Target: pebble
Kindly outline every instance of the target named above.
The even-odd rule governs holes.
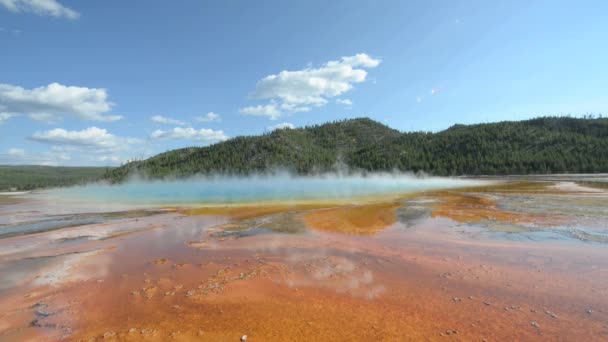
[[[455,302],[459,302],[462,300],[458,297],[454,297],[453,300]]]
[[[246,341],[247,339],[247,335],[243,335],[240,339],[240,341]]]
[[[104,333],[103,337],[104,339],[114,337],[116,336],[116,333],[112,331],[107,331],[109,332]]]
[[[35,311],[35,313],[37,316],[46,317],[50,316],[51,314],[50,312],[44,311],[39,309]]]
[[[536,322],[532,321],[531,324],[533,327],[539,328],[539,324]]]
[[[591,309],[587,309],[586,312],[588,314],[592,314],[593,310]]]

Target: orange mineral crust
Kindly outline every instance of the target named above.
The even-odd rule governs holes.
[[[507,211],[498,209],[494,200],[486,195],[480,194],[473,194],[457,192],[446,192],[434,193],[432,196],[437,199],[438,203],[434,206],[433,217],[446,217],[459,222],[478,222],[484,220],[490,220],[502,222],[519,224],[520,223],[529,224],[554,225],[560,222],[560,218],[554,215],[536,214]]]
[[[321,230],[339,232],[349,234],[368,235],[372,235],[382,230],[391,225],[395,222],[395,209],[399,207],[400,203],[392,203],[377,203],[373,204],[349,206],[313,211],[304,215],[305,221],[310,228]]]
[[[289,213],[246,210],[238,220],[234,215],[183,215],[178,212],[22,236],[0,240],[0,308],[0,341],[72,340],[91,341],[239,341],[245,334],[248,341],[420,341],[600,341],[608,339],[608,252],[605,244],[558,237],[489,231],[479,225],[468,225],[445,213],[444,205],[475,217],[499,211],[491,193],[471,195],[467,192],[451,191],[408,197],[408,201],[364,204],[322,209],[300,207]],[[433,213],[404,225],[396,213],[404,206],[428,208]],[[304,224],[294,231],[279,226]],[[545,219],[534,215],[536,221]]]

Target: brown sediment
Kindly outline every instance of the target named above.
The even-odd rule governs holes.
[[[395,223],[396,219],[395,210],[402,204],[393,202],[388,202],[335,208],[319,210],[304,214],[304,219],[308,226],[313,229],[351,234],[364,235],[372,235],[381,231]]]
[[[24,202],[25,200],[21,198],[13,196],[0,195],[0,205],[5,205],[16,204]]]
[[[282,207],[287,214],[276,208],[245,208],[241,217],[237,209],[205,214],[240,217],[230,224],[199,212],[191,216],[171,215],[143,218],[140,223],[153,223],[155,228],[105,240],[85,242],[88,248],[105,248],[104,258],[92,254],[70,270],[90,276],[56,286],[20,286],[0,293],[0,340],[31,340],[201,341],[237,341],[246,334],[249,341],[399,341],[602,340],[608,338],[608,250],[602,245],[512,241],[473,236],[478,230],[456,222],[476,222],[486,220],[509,223],[552,221],[547,216],[503,211],[498,208],[492,192],[438,191],[421,195],[417,202],[387,202],[345,206],[327,209]],[[428,206],[435,211],[432,219],[422,215],[421,221],[406,230],[395,223],[397,209],[407,205]],[[225,239],[209,234],[209,228],[224,225],[225,231],[237,231],[261,223],[273,229],[270,233]],[[279,227],[293,225],[297,218],[313,229],[303,234],[287,234]],[[0,245],[38,240],[51,233],[1,240]],[[89,272],[95,258],[106,272],[102,275]],[[188,242],[206,238],[206,249]],[[9,260],[0,256],[0,267]]]
[[[310,210],[334,206],[336,204],[330,203],[304,203],[302,204],[289,204],[245,205],[215,206],[210,206],[182,209],[179,212],[186,215],[208,215],[227,216],[234,220],[240,220],[289,211],[295,211]]]
[[[477,194],[448,191],[433,193],[432,197],[438,200],[433,206],[432,217],[446,217],[458,222],[468,223],[472,223],[490,220],[500,222],[514,224],[537,224],[546,226],[557,225],[562,221],[560,217],[553,215],[526,213],[501,210],[497,208],[496,201],[486,194]]]

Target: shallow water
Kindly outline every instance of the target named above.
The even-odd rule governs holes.
[[[608,193],[556,191],[550,183],[501,183],[495,186],[408,191],[381,199],[334,203],[237,205],[179,209],[49,217],[46,213],[63,203],[37,196],[25,198],[25,202],[0,208],[4,215],[19,213],[18,221],[85,217],[104,218],[101,222],[0,239],[0,308],[0,340],[127,340],[238,341],[243,334],[251,341],[371,340],[408,341],[453,339],[471,341],[513,340],[548,341],[606,340],[608,330],[608,243],[581,234],[607,235]]]
[[[50,200],[83,200],[97,202],[117,202],[129,204],[205,204],[280,201],[324,200],[331,199],[348,199],[373,195],[397,194],[417,191],[489,184],[491,181],[451,178],[418,177],[403,175],[338,176],[332,175],[313,177],[292,177],[285,175],[276,177],[265,176],[255,177],[220,177],[154,182],[134,181],[118,185],[95,184],[79,187],[57,189],[41,194]]]

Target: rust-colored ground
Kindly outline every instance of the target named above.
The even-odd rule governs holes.
[[[267,204],[257,205],[235,206],[211,206],[196,208],[191,208],[179,210],[182,213],[186,215],[214,215],[227,216],[234,220],[240,220],[278,213],[297,210],[299,211],[331,207],[335,205],[331,203],[301,203],[297,204]]]
[[[524,213],[501,210],[497,208],[495,201],[486,195],[477,193],[452,192],[447,191],[434,193],[431,196],[436,199],[438,203],[434,205],[434,209],[432,213],[432,217],[446,217],[458,222],[467,223],[471,223],[486,220],[517,224],[530,224],[555,225],[563,221],[559,216],[553,215]]]
[[[314,229],[344,233],[348,234],[371,235],[383,230],[396,222],[395,209],[399,207],[399,203],[388,202],[390,203],[379,203],[340,207],[313,211],[305,214],[304,219],[308,226]]]
[[[490,220],[530,223],[552,221],[552,217],[500,211],[488,190],[421,193],[432,210],[432,216],[409,228],[398,223],[395,212],[401,203],[395,202],[340,206],[326,209],[296,207],[296,216],[312,229],[300,234],[265,233],[241,237],[213,238],[207,229],[227,222],[211,214],[238,220],[282,212],[294,207],[209,209],[141,218],[136,223],[151,228],[112,238],[67,245],[53,244],[35,252],[37,256],[96,249],[101,251],[73,261],[58,259],[32,272],[39,277],[0,291],[0,340],[15,341],[65,340],[152,341],[238,341],[245,334],[249,341],[564,341],[602,341],[608,339],[608,252],[605,244],[576,242],[528,241],[478,237],[476,229],[462,223]],[[0,240],[0,248],[42,241],[46,234]],[[35,285],[35,280],[46,279],[56,263],[72,266],[53,283]],[[0,268],[14,261],[10,255],[0,255]]]

